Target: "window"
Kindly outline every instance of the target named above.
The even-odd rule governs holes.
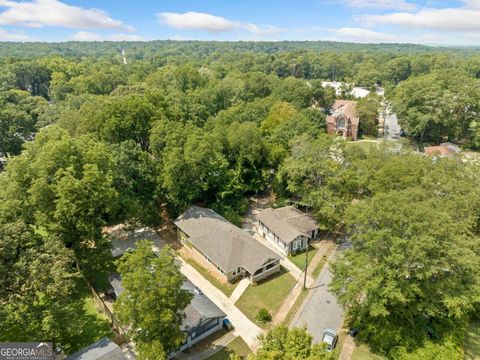
[[[344,117],[340,115],[337,119],[337,128],[345,128],[346,126],[346,122]]]
[[[271,263],[266,266],[266,270],[268,270],[276,266],[276,262],[273,262]]]

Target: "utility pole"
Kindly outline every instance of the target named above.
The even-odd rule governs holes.
[[[307,276],[308,258],[308,239],[307,242],[307,248],[305,254],[305,258],[304,275],[304,282],[303,287],[306,291],[307,287],[306,286]]]
[[[309,246],[308,239],[306,239],[306,243],[305,258],[304,275],[304,282],[303,287],[306,291],[307,287],[306,285],[307,277],[308,259],[308,254]],[[306,206],[306,211],[308,214],[308,203]]]

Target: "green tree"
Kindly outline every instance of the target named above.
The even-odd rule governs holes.
[[[360,119],[359,130],[361,134],[368,135],[376,136],[378,131],[378,123],[379,113],[381,109],[381,101],[378,95],[371,93],[366,97],[359,100],[357,102],[355,110]]]
[[[260,337],[261,346],[254,355],[249,355],[248,360],[312,360],[333,359],[334,355],[326,351],[323,345],[319,344],[313,344],[312,337],[305,328],[294,328],[290,330],[284,326],[276,326]]]
[[[172,250],[167,246],[162,249],[158,257],[152,252],[152,243],[145,241],[140,241],[133,252],[125,254],[122,258],[118,268],[122,278],[122,284],[125,290],[120,296],[114,305],[115,310],[123,324],[130,327],[130,334],[137,347],[140,359],[164,359],[168,353],[177,349],[183,343],[185,335],[180,329],[183,317],[182,311],[190,302],[193,295],[182,287],[184,279],[175,260]]]
[[[450,329],[463,323],[475,305],[480,294],[479,279],[480,272],[477,227],[476,221],[478,201],[476,190],[468,190],[471,182],[463,180],[443,179],[442,183],[434,184],[439,175],[438,171],[428,175],[422,182],[429,185],[424,188],[414,188],[377,194],[371,198],[352,204],[345,214],[349,238],[354,246],[345,252],[332,266],[334,277],[332,288],[345,308],[353,324],[362,328],[361,337],[370,343],[375,350],[387,353],[400,343],[409,351],[419,347],[426,338],[440,338]],[[451,194],[445,198],[443,191],[451,190]],[[456,181],[462,190],[454,190]],[[447,163],[445,171],[452,171]]]
[[[0,301],[2,305],[0,309],[0,341],[34,341],[40,339],[55,339],[56,343],[65,345],[70,343],[72,333],[79,332],[76,325],[79,315],[72,308],[78,275],[74,266],[74,256],[72,251],[65,248],[61,240],[56,237],[42,236],[34,232],[33,228],[21,222],[0,224]]]

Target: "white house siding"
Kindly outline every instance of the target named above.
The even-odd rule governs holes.
[[[307,238],[303,236],[300,236],[294,240],[290,245],[290,251],[293,252],[303,251],[303,250],[307,249],[308,243],[308,238]]]
[[[267,239],[269,241],[277,247],[283,254],[287,256],[289,253],[289,246],[281,240],[268,228],[263,224],[264,223],[259,222],[258,227],[260,231],[260,235]]]
[[[280,271],[280,266],[279,260],[274,261],[268,264],[264,265],[263,270],[262,272],[256,275],[252,274],[250,278],[251,282],[255,283],[268,277],[279,271]],[[276,264],[272,267],[268,269],[265,268],[272,263]]]

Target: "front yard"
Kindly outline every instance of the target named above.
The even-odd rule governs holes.
[[[295,279],[290,274],[290,273],[283,270],[279,274],[256,285],[250,285],[235,304],[247,317],[258,325],[264,328],[267,326],[255,319],[259,310],[263,308],[267,309],[273,318],[273,316],[288,295],[295,283]]]
[[[235,339],[213,355],[207,358],[207,360],[229,360],[231,354],[236,354],[244,359],[252,352],[248,346],[240,336],[235,338]]]
[[[300,270],[303,270],[305,266],[305,251],[298,253],[294,255],[289,255],[288,258],[291,262],[295,264]],[[317,248],[311,245],[309,245],[308,252],[308,258],[307,260],[309,264],[310,262],[318,250]]]

